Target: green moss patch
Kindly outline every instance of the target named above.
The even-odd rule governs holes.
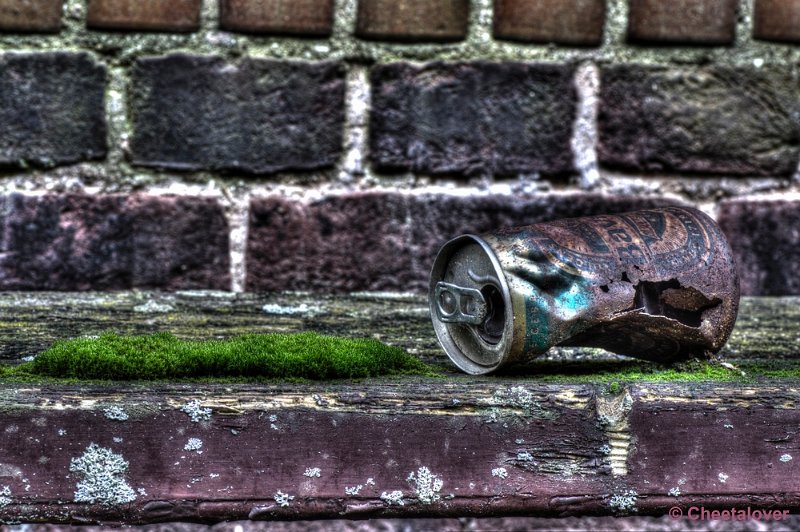
[[[427,374],[431,371],[428,366],[399,348],[386,345],[374,339],[346,339],[309,332],[297,334],[260,334],[246,335],[224,340],[184,341],[166,332],[143,336],[121,336],[109,332],[97,338],[83,338],[57,342],[30,362],[19,367],[14,373],[26,373],[47,377],[98,380],[162,380],[212,378],[261,378],[284,379],[348,379],[397,374]]]
[[[597,383],[612,384],[619,382],[680,382],[725,381],[744,380],[741,374],[724,367],[717,363],[700,360],[695,360],[669,365],[660,364],[631,359],[615,361],[536,361],[531,364],[530,369],[526,368],[527,376],[543,382]]]

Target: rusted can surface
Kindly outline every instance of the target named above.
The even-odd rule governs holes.
[[[526,363],[554,346],[600,347],[611,352],[664,363],[694,356],[708,356],[720,350],[729,337],[735,323],[739,301],[739,281],[731,251],[723,233],[711,218],[694,208],[668,207],[621,214],[576,218],[501,230],[480,236],[464,235],[445,244],[437,256],[432,271],[429,298],[434,328],[443,348],[459,368],[470,374],[489,373],[503,367]]]

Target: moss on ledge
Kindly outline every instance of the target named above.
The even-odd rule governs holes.
[[[203,378],[280,379],[346,379],[403,374],[427,375],[432,371],[427,365],[398,348],[370,339],[347,339],[307,332],[296,334],[253,334],[222,340],[188,341],[179,339],[167,332],[143,336],[121,336],[109,332],[96,338],[82,338],[57,342],[30,362],[4,371],[7,376],[33,376],[74,379],[105,380],[170,380]]]

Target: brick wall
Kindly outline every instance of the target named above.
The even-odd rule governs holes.
[[[0,0],[0,290],[99,290],[136,288],[250,290],[425,290],[432,257],[443,242],[458,234],[559,218],[676,203],[695,204],[716,218],[729,236],[739,262],[745,294],[800,294],[800,75],[800,0],[230,0]]]

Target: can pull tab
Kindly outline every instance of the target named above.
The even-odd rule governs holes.
[[[473,288],[464,287],[444,282],[437,282],[435,289],[435,307],[438,319],[443,322],[479,325],[485,321],[488,311],[487,304],[480,290]]]

